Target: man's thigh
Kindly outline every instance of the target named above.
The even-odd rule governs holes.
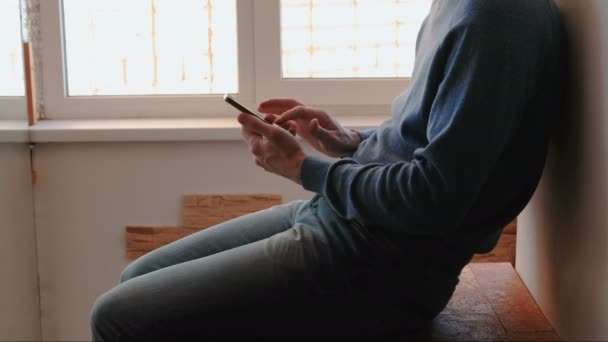
[[[123,272],[121,276],[121,283],[138,276],[170,266],[204,257],[230,249],[264,239],[293,227],[294,216],[306,209],[309,201],[295,201],[287,204],[275,206],[271,208],[239,217],[219,224],[188,236],[153,251],[132,262]]]

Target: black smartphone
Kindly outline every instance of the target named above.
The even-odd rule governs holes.
[[[241,112],[249,114],[254,116],[260,120],[268,124],[270,124],[270,122],[269,122],[259,114],[249,109],[243,105],[238,102],[228,94],[224,94],[224,101],[226,102]]]

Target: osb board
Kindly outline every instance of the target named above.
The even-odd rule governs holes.
[[[558,341],[559,337],[540,310],[516,272],[509,263],[479,263],[469,265],[464,268],[460,276],[460,281],[446,308],[435,319],[430,327],[415,336],[407,336],[413,341]]]
[[[282,203],[281,195],[263,194],[253,194],[251,195],[185,195],[182,199],[182,226],[176,227],[126,226],[126,256],[131,259],[135,259],[151,251],[177,240],[196,232],[234,218],[268,208]]]
[[[255,194],[253,195],[187,195],[183,196],[182,204],[183,204],[182,210],[183,226],[193,228],[206,228],[228,220],[234,218],[250,213],[262,210],[282,203],[282,198],[280,195],[264,194]]]
[[[516,333],[549,332],[554,331],[551,326],[514,269],[509,263],[497,263],[495,264],[483,263],[469,265],[483,294],[491,304],[493,309],[507,332]]]
[[[517,220],[515,220],[512,222],[504,228],[503,233],[504,234],[516,234],[517,232]]]
[[[136,259],[149,252],[200,230],[198,229],[179,227],[156,227],[134,226],[126,226],[126,256],[130,259]]]
[[[481,262],[507,262],[514,266],[515,266],[516,240],[517,222],[513,220],[504,230],[495,248],[490,252],[486,254],[479,254],[474,256],[472,262],[476,263]]]
[[[481,262],[507,262],[514,266],[515,262],[516,242],[516,234],[505,234],[503,233],[500,238],[496,247],[490,252],[486,254],[478,254],[474,256],[472,262],[476,263]]]

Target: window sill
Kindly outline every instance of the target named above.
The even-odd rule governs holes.
[[[29,136],[28,132],[29,128],[27,122],[23,120],[0,120],[0,143],[24,143],[29,142]]]
[[[203,119],[128,119],[106,120],[44,120],[29,128],[29,142],[38,143],[91,142],[132,142],[193,141],[232,141],[241,140],[240,127],[234,118],[205,118]],[[378,116],[354,116],[337,118],[346,128],[359,130],[376,127],[387,118]],[[26,127],[26,138],[28,131]]]

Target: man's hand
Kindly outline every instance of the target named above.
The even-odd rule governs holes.
[[[286,130],[278,126],[267,124],[248,114],[242,113],[238,117],[238,121],[242,125],[241,134],[249,146],[257,165],[268,171],[289,179],[301,185],[300,175],[300,171],[302,163],[306,156],[297,140]]]
[[[353,131],[346,130],[337,121],[324,111],[308,107],[293,99],[270,99],[260,104],[258,110],[263,113],[269,113],[265,118],[269,121],[293,131],[293,130],[306,141],[317,150],[331,157],[342,157],[352,155],[357,148],[361,140],[359,134]]]

